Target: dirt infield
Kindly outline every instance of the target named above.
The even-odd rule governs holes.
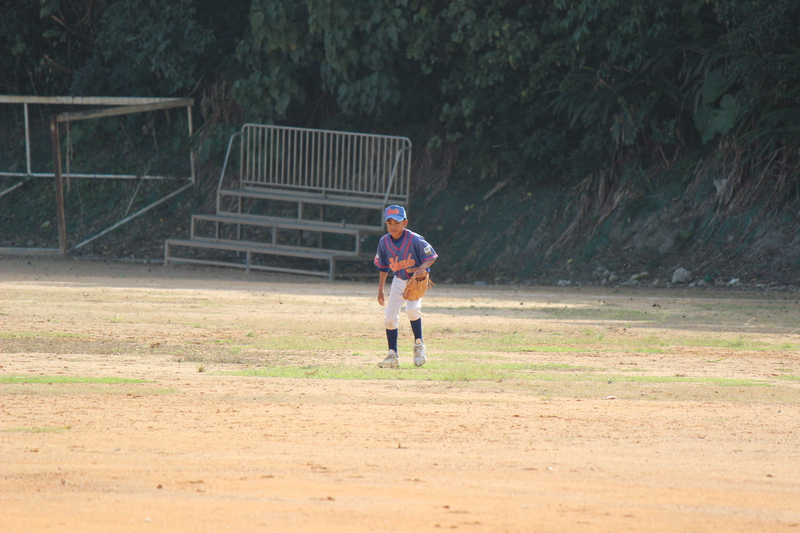
[[[0,532],[210,531],[331,532],[385,531],[566,532],[800,531],[800,306],[797,295],[674,290],[509,287],[436,285],[424,305],[429,364],[415,370],[406,349],[399,372],[374,368],[384,353],[381,309],[375,300],[376,283],[332,282],[212,269],[49,259],[0,259]],[[410,344],[401,324],[401,350]]]

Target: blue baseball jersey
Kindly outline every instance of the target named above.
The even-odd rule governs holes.
[[[394,241],[388,232],[380,240],[374,262],[378,269],[384,272],[392,271],[400,279],[408,280],[419,267],[423,263],[438,256],[434,249],[422,236],[404,228],[403,234],[398,241]]]

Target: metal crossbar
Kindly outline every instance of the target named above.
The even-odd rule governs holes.
[[[26,172],[0,172],[0,176],[19,177],[23,180],[0,192],[0,198],[18,189],[30,178],[55,178],[56,200],[59,240],[59,249],[62,255],[67,254],[66,224],[61,165],[61,145],[59,129],[60,124],[66,123],[68,133],[70,122],[98,118],[130,114],[181,107],[187,107],[188,129],[189,138],[193,134],[192,115],[193,98],[89,97],[49,97],[6,95],[0,95],[0,104],[22,104],[24,111],[26,160]],[[95,109],[62,113],[50,116],[50,128],[53,153],[53,172],[33,172],[32,167],[29,104],[104,106],[104,109]],[[190,175],[185,177],[175,177],[144,175],[96,173],[91,174],[69,172],[69,161],[66,168],[68,178],[124,179],[137,180],[163,180],[172,179],[187,181],[170,193],[160,198],[95,235],[74,246],[72,250],[78,249],[178,195],[195,184],[195,155],[190,149],[189,158]],[[39,253],[42,249],[0,248],[0,254],[12,252],[16,254],[28,253]],[[129,208],[133,201],[132,197]]]
[[[411,158],[411,143],[408,138],[402,137],[250,124],[246,124],[242,130],[240,169],[242,187],[266,187],[361,196],[367,198],[383,198],[386,202],[406,201],[409,193]]]
[[[105,109],[63,113],[56,115],[58,124],[87,119],[137,113],[186,106],[189,126],[189,136],[192,136],[192,114],[191,109],[194,103],[192,98],[100,97],[50,97],[7,95],[0,95],[0,104],[23,104],[24,116],[26,159],[26,172],[0,172],[0,176],[48,178],[55,177],[53,172],[37,172],[32,169],[30,120],[29,105],[39,104],[46,105],[82,105],[105,106]],[[85,178],[161,180],[170,179],[165,176],[156,176],[128,174],[96,173],[73,173],[68,173],[69,178]],[[190,157],[191,174],[189,178],[193,183],[195,179],[194,160]],[[12,190],[5,190],[0,195],[8,194]],[[15,188],[22,184],[17,184]]]

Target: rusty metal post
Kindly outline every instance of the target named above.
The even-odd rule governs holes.
[[[53,154],[57,215],[58,223],[59,245],[62,255],[66,255],[67,248],[65,215],[62,174],[61,167],[60,138],[57,116],[51,116],[51,133]]]

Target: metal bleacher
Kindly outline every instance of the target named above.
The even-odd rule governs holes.
[[[381,214],[386,205],[408,203],[410,177],[411,141],[403,137],[247,124],[231,137],[218,184],[215,214],[192,214],[189,239],[166,239],[165,244],[165,264],[189,263],[322,276],[333,279],[337,272],[337,263],[344,261],[372,261],[374,248],[365,250],[362,244],[370,238],[385,233]],[[231,159],[237,157],[234,147],[238,142],[238,170],[226,175]]]

